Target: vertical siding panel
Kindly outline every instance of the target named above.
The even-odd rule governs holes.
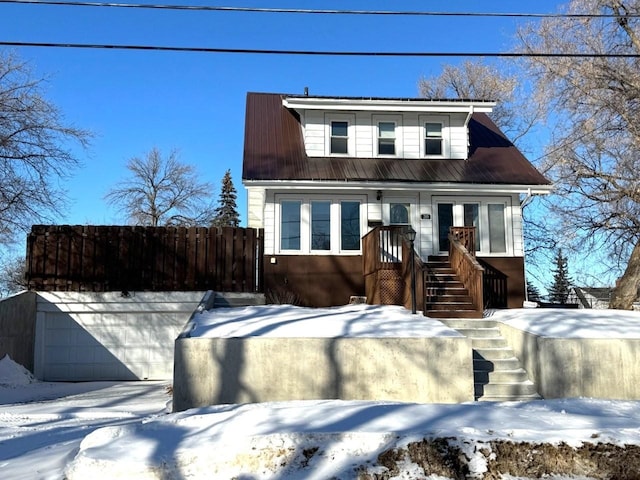
[[[189,261],[188,254],[187,229],[184,227],[177,227],[176,256],[176,290],[181,291],[185,290],[187,275],[187,266]]]
[[[82,283],[83,237],[83,226],[73,226],[70,230],[70,249],[69,256],[70,254],[69,275],[69,288],[74,291],[80,291]]]
[[[198,251],[197,244],[198,240],[197,235],[197,227],[190,227],[186,229],[185,261],[184,264],[186,269],[185,274],[185,282],[183,288],[186,290],[196,290],[196,272],[198,257]]]
[[[219,229],[210,227],[208,235],[207,256],[207,278],[208,288],[214,290],[220,290],[220,285],[218,279],[217,270],[219,262],[218,252],[219,234]]]
[[[223,277],[222,284],[224,291],[232,292],[234,291],[233,278],[235,274],[236,267],[235,262],[235,256],[234,233],[232,228],[228,227],[222,227],[222,233],[224,248],[221,257],[224,258],[224,270],[222,271]]]

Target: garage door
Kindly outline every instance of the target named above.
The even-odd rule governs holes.
[[[44,381],[144,380],[171,379],[173,374],[173,359],[174,341],[203,297],[204,292],[158,292],[132,293],[126,298],[117,293],[64,293],[39,294],[36,333],[35,375]]]

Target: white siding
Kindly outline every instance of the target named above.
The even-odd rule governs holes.
[[[312,157],[320,157],[325,155],[325,132],[324,113],[321,111],[311,110],[304,113],[304,124],[305,146],[307,154]]]
[[[276,217],[275,213],[274,192],[267,192],[265,197],[264,220],[264,253],[267,255],[273,255],[275,252],[275,227]]]
[[[459,159],[466,159],[468,154],[468,133],[466,128],[464,126],[464,122],[467,116],[457,115],[451,115],[450,120],[450,158]]]
[[[367,158],[374,156],[372,143],[373,133],[371,114],[364,112],[358,112],[356,116],[356,152],[354,156]]]
[[[247,203],[248,207],[247,226],[251,228],[263,228],[264,224],[265,189],[259,188],[247,188],[248,201]]]
[[[326,112],[318,110],[308,110],[302,115],[305,146],[307,154],[311,157],[320,157],[329,155],[328,147],[329,123],[332,118],[349,119],[353,124],[350,128],[349,134],[355,137],[349,145],[353,147],[350,155],[364,158],[375,157],[377,150],[376,146],[377,138],[376,119],[388,116],[393,117],[398,123],[398,158],[423,158],[422,154],[424,131],[423,119],[428,116],[447,117],[449,125],[444,132],[446,140],[446,158],[459,159],[467,159],[468,149],[468,141],[467,130],[464,125],[466,114],[436,114],[422,115],[412,112],[400,114],[392,114],[388,112]]]
[[[523,224],[522,211],[518,195],[514,195],[512,198],[511,217],[513,224],[513,253],[515,257],[524,256]]]
[[[365,197],[365,203],[362,236],[372,229],[367,225],[371,221],[382,221],[385,216],[383,209],[390,199],[401,197],[414,197],[417,204],[412,207],[413,215],[412,224],[418,233],[417,240],[417,246],[424,260],[430,255],[436,254],[437,241],[436,220],[437,212],[434,208],[434,195],[427,190],[419,191],[383,191],[382,200],[377,200],[377,190],[372,190],[361,188],[354,188],[349,190],[328,190],[321,193],[314,190],[288,190],[268,191],[263,195],[250,191],[250,203],[262,198],[266,202],[263,210],[263,223],[255,226],[264,227],[265,249],[265,255],[273,255],[277,253],[277,205],[275,201],[277,196],[292,195],[298,198],[313,196],[321,199],[323,195],[334,199],[356,195]],[[486,204],[491,203],[493,198],[498,202],[506,201],[505,216],[507,223],[506,229],[508,249],[506,256],[523,256],[522,214],[517,194],[507,196],[503,195],[494,197],[485,195],[472,196],[469,191],[467,195],[461,195],[451,194],[446,196],[436,195],[439,200],[448,199],[454,202],[482,202],[481,215],[485,215],[482,221],[486,223]],[[256,205],[255,210],[260,210]]]

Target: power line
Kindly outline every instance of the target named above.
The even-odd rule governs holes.
[[[242,48],[240,49],[228,48],[164,46],[150,45],[100,44],[41,42],[24,42],[0,41],[0,46],[26,47],[63,48],[158,51],[210,53],[246,54],[279,55],[310,56],[351,56],[374,57],[477,57],[518,58],[535,57],[544,58],[640,58],[640,54],[610,53],[554,53],[532,52],[383,52],[361,51],[331,51],[297,50],[257,49]]]
[[[64,6],[99,7],[120,8],[153,9],[199,11],[212,11],[235,12],[305,14],[338,15],[372,15],[405,16],[492,17],[531,18],[618,18],[620,15],[610,14],[553,13],[499,12],[452,12],[418,11],[365,10],[339,9],[305,9],[283,8],[214,6],[151,4],[99,2],[62,1],[42,0],[0,0],[0,3],[28,4]],[[625,13],[624,18],[640,18],[640,13]]]

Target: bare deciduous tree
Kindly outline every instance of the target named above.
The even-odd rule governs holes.
[[[155,146],[143,157],[132,157],[126,165],[130,176],[116,185],[105,197],[109,203],[118,206],[132,224],[149,226],[172,225],[188,226],[203,225],[208,226],[213,217],[211,201],[212,186],[208,183],[200,181],[199,176],[194,167],[180,162],[177,151],[173,150],[165,158]]]
[[[25,276],[26,266],[24,257],[12,257],[5,260],[0,260],[0,298],[19,292],[27,288],[27,282]]]
[[[49,220],[62,212],[66,205],[66,198],[60,187],[60,180],[70,175],[78,165],[78,161],[68,148],[70,142],[76,142],[86,147],[90,134],[86,131],[63,124],[64,120],[57,107],[43,97],[43,79],[33,79],[31,69],[14,54],[0,52],[0,243],[9,243],[15,240],[17,233],[27,231],[34,222]]]
[[[486,64],[481,60],[463,62],[459,65],[445,65],[440,75],[431,77],[424,77],[419,80],[420,95],[429,98],[454,98],[461,99],[494,100],[497,104],[490,116],[512,142],[518,143],[521,150],[528,140],[527,135],[535,131],[536,124],[541,121],[545,111],[538,102],[531,101],[530,89],[521,75],[506,73],[514,69],[515,65],[504,62],[494,65]],[[555,250],[556,244],[548,227],[545,215],[546,203],[534,198],[536,207],[528,207],[525,213],[525,234],[528,271],[537,266],[547,275],[549,270],[544,267],[549,255]],[[539,275],[534,275],[541,283],[545,283],[545,279]]]
[[[453,98],[497,101],[497,105],[490,115],[493,120],[503,131],[512,142],[517,143],[530,132],[542,116],[543,111],[537,102],[524,102],[523,98],[531,96],[520,75],[508,73],[512,66],[504,62],[498,66],[484,63],[480,60],[473,61],[469,60],[459,65],[446,65],[438,76],[421,78],[418,85],[421,96],[437,99]]]
[[[592,14],[606,14],[610,17],[549,18],[520,30],[519,35],[524,52],[573,54],[586,56],[556,57],[531,57],[528,62],[528,70],[546,101],[549,122],[553,127],[553,137],[547,152],[547,172],[555,180],[560,200],[554,207],[564,221],[563,234],[581,240],[584,249],[596,244],[604,245],[619,259],[630,259],[627,270],[613,294],[612,308],[628,308],[637,297],[640,278],[640,242],[640,59],[632,55],[640,55],[640,0],[573,0],[566,6],[569,13]]]

